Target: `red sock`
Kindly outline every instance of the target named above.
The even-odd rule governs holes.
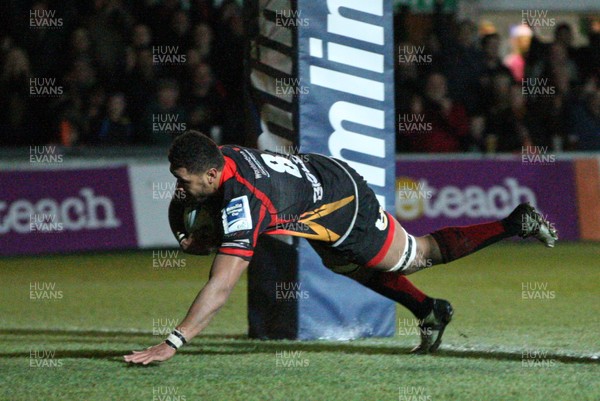
[[[433,304],[433,300],[417,288],[406,277],[395,272],[388,272],[376,271],[368,282],[364,285],[378,293],[386,297],[399,303],[408,309],[419,319],[424,319],[431,311]]]
[[[470,254],[482,248],[514,235],[514,232],[508,230],[500,220],[495,222],[459,227],[447,227],[432,233],[431,234],[436,241],[440,249],[444,263],[448,263],[452,261]]]

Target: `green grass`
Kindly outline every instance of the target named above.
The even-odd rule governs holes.
[[[426,293],[451,300],[457,312],[446,333],[441,351],[435,356],[413,356],[406,353],[418,340],[413,336],[338,342],[258,341],[246,339],[246,277],[242,279],[230,300],[208,329],[168,362],[144,367],[126,365],[121,358],[125,353],[161,342],[164,336],[152,334],[154,319],[179,320],[206,279],[211,258],[185,256],[186,267],[178,269],[154,269],[151,252],[10,258],[0,261],[0,400],[400,400],[600,400],[600,368],[597,357],[600,353],[600,321],[598,317],[600,301],[600,244],[561,244],[553,251],[530,243],[499,245],[447,266],[434,267],[411,277]],[[31,282],[54,283],[63,298],[52,300],[30,300]],[[522,299],[522,283],[543,283],[554,295],[553,299]],[[546,352],[540,367],[523,366],[522,352]],[[285,352],[299,367],[283,367],[276,354]],[[30,351],[55,353],[50,360],[31,359]],[[411,319],[409,312],[399,308],[398,319]],[[61,365],[52,367],[30,367],[36,363]]]

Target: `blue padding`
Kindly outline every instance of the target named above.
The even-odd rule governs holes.
[[[298,339],[308,340],[319,339],[344,340],[366,337],[381,337],[394,335],[395,325],[395,304],[387,299],[366,288],[352,280],[332,272],[322,265],[319,257],[306,241],[301,240],[299,248],[299,279],[301,291],[306,291],[306,296],[298,301]]]

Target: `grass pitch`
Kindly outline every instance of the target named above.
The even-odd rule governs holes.
[[[446,331],[441,351],[433,356],[415,356],[406,354],[419,340],[410,329],[393,338],[335,342],[257,341],[246,339],[246,279],[242,279],[230,300],[206,331],[167,362],[143,367],[124,364],[122,355],[163,341],[166,332],[181,319],[207,277],[211,258],[178,255],[186,264],[177,268],[155,267],[152,252],[11,258],[0,260],[0,399],[5,400],[321,400],[404,400],[409,401],[472,400],[600,400],[600,244],[559,244],[551,251],[536,243],[506,244],[495,246],[446,266],[438,266],[410,277],[428,294],[451,300],[455,308],[454,320]],[[400,307],[397,320],[400,328],[413,317]]]

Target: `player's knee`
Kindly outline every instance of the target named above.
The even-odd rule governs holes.
[[[409,234],[402,228],[405,234],[405,242],[403,250],[400,255],[399,259],[396,264],[386,271],[397,272],[401,274],[406,274],[413,266],[418,259],[420,254],[422,255],[422,250],[419,254],[419,241],[413,236]]]

